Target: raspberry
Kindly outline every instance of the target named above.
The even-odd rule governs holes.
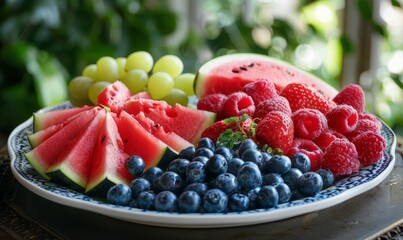
[[[253,100],[250,96],[243,92],[235,92],[228,96],[228,97],[224,103],[223,107],[223,111],[226,118],[236,116],[240,116],[244,114],[246,114],[250,116],[253,116],[255,111],[255,106]]]
[[[330,99],[329,99],[320,93],[315,89],[304,84],[300,83],[291,83],[286,86],[281,93],[281,96],[285,97],[288,101],[290,105],[291,110],[294,112],[300,109],[305,108],[309,108],[316,109],[320,111],[325,114],[327,112],[331,109],[337,105]]]
[[[210,94],[205,96],[199,100],[197,104],[197,108],[200,110],[204,110],[216,113],[217,115],[217,120],[220,120],[224,118],[223,107],[224,103],[227,98],[227,96],[223,94],[218,93],[216,94]]]
[[[383,154],[383,150],[386,148],[386,144],[384,138],[380,135],[370,131],[362,133],[355,137],[352,141],[356,148],[358,155],[358,159],[363,167],[368,166],[375,163],[380,160]]]
[[[328,126],[343,134],[350,132],[351,132],[356,128],[358,121],[358,114],[357,112],[352,106],[343,104],[344,105],[339,105],[330,111],[326,114],[326,117],[328,121]]]
[[[310,172],[311,171],[315,171],[321,168],[321,160],[323,153],[323,152],[313,141],[299,138],[295,138],[291,147],[287,154],[287,156],[291,157],[295,153],[299,152],[303,153],[309,157],[311,164]]]
[[[279,97],[274,97],[268,100],[263,101],[257,105],[255,113],[255,118],[262,119],[270,112],[273,111],[280,111],[291,117],[292,113],[288,102],[284,97],[278,96]]]
[[[285,153],[287,153],[291,146],[293,141],[294,135],[294,128],[293,123],[290,117],[283,113],[278,111],[273,111],[269,113],[257,124],[256,129],[256,139],[262,144],[266,144],[272,148],[279,148]]]
[[[334,130],[330,128],[327,129],[327,130],[322,133],[319,137],[314,140],[314,143],[322,149],[323,152],[335,139],[346,139],[346,137],[342,134],[341,134]]]
[[[345,134],[347,138],[351,141],[352,140],[357,136],[362,133],[367,132],[365,131],[370,131],[375,133],[380,134],[381,130],[378,123],[371,120],[367,119],[364,118],[359,120],[356,127],[353,132],[347,133]]]
[[[262,79],[246,84],[243,88],[243,92],[244,92],[250,96],[251,96],[254,101],[255,105],[258,106],[262,101],[270,99],[274,97],[278,96],[276,89],[274,84],[266,79]]]
[[[363,119],[369,120],[373,122],[377,126],[378,130],[376,130],[376,132],[380,132],[381,128],[382,128],[382,124],[381,123],[373,114],[366,113],[362,112],[364,113],[359,113],[359,121]]]
[[[313,109],[300,109],[292,114],[292,118],[294,125],[295,132],[295,136],[298,137],[310,140],[312,140],[318,137],[328,128],[327,124],[327,120],[325,116],[319,110]]]
[[[358,158],[358,154],[354,144],[345,139],[335,139],[326,149],[322,157],[322,168],[327,169],[331,171],[335,177],[340,176],[347,175],[358,172],[360,165]]]
[[[352,106],[359,113],[363,112],[365,105],[365,95],[363,89],[358,85],[354,84],[350,84],[342,89],[334,98],[333,100],[337,105],[346,104]]]
[[[246,133],[247,134],[249,134],[249,129],[252,122],[252,118],[248,118],[244,121],[243,121],[241,126],[238,126],[238,122],[225,123],[225,119],[221,120],[214,123],[204,130],[201,136],[201,138],[207,137],[211,139],[214,143],[216,143],[218,138],[225,130],[230,129],[234,131],[242,131]],[[242,129],[239,128],[242,127]]]

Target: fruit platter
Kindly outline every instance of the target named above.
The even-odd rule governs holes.
[[[12,174],[23,186],[42,197],[66,206],[94,212],[121,220],[149,225],[185,228],[211,228],[239,226],[271,222],[296,216],[331,207],[372,189],[384,180],[394,168],[396,139],[392,130],[375,116],[365,111],[365,94],[359,85],[349,85],[338,91],[323,81],[293,66],[266,56],[251,54],[231,54],[215,58],[205,63],[196,74],[183,73],[183,64],[180,59],[172,55],[163,56],[154,63],[152,56],[140,51],[123,58],[104,57],[84,69],[82,74],[70,82],[70,101],[40,110],[14,130],[8,140]]]

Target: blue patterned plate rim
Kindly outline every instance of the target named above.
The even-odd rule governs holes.
[[[27,137],[32,131],[33,121],[32,117],[14,129],[8,140],[8,148],[11,160],[11,169],[14,176],[22,185],[39,196],[63,205],[97,213],[121,220],[148,225],[183,228],[210,228],[242,226],[270,222],[288,218],[324,209],[341,203],[373,188],[383,181],[393,169],[395,161],[396,136],[386,124],[382,123],[382,133],[387,143],[387,147],[384,152],[383,157],[378,163],[362,169],[356,174],[338,181],[334,186],[322,191],[316,196],[302,199],[279,205],[275,208],[267,209],[259,209],[242,212],[221,213],[217,214],[207,213],[188,214],[147,211],[129,207],[112,205],[98,200],[43,179],[31,166],[23,154],[31,150]],[[39,111],[50,111],[72,107],[68,101],[59,105],[42,109]]]

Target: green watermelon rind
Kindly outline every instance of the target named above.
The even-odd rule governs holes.
[[[84,192],[86,184],[84,179],[76,174],[68,167],[67,168],[65,164],[61,164],[57,169],[48,171],[46,173],[51,179],[53,181],[62,185],[66,186],[71,189],[80,192]]]
[[[258,54],[252,53],[235,53],[233,54],[223,55],[210,60],[201,66],[196,74],[194,84],[194,88],[195,94],[198,98],[205,96],[205,88],[203,88],[206,84],[206,80],[209,76],[209,73],[215,68],[220,66],[220,65],[240,60],[240,61],[244,61],[252,59],[257,60],[269,61],[279,65],[281,65],[291,70],[292,71],[297,72],[310,78],[315,80],[318,84],[325,85],[328,89],[334,93],[334,96],[338,91],[334,87],[327,83],[325,81],[310,73],[290,64],[290,63],[265,55]]]
[[[37,156],[36,158],[34,155],[34,152],[30,151],[32,152],[24,153],[24,155],[27,160],[35,170],[37,172],[44,178],[47,180],[50,180],[51,178],[45,172],[46,169],[44,169],[38,164],[39,160]]]

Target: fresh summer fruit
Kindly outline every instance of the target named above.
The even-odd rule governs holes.
[[[291,116],[292,112],[287,99],[281,96],[277,96],[267,100],[265,100],[261,102],[257,105],[254,117],[261,120],[262,119],[270,112],[273,111],[280,111],[284,113],[289,116]]]
[[[127,59],[124,57],[119,57],[115,59],[118,66],[118,79],[122,81],[125,78],[126,74],[126,65]]]
[[[195,74],[191,73],[184,73],[174,78],[174,87],[183,91],[189,96],[191,96],[195,95],[193,86],[194,84]]]
[[[197,97],[202,98],[206,95],[214,93],[221,93],[228,95],[234,92],[239,91],[247,84],[264,78],[274,83],[279,93],[287,84],[295,82],[304,83],[312,87],[322,93],[327,97],[332,98],[337,94],[337,90],[316,77],[305,72],[282,61],[274,59],[264,55],[252,54],[245,54],[239,53],[237,54],[230,54],[213,59],[205,63],[198,71],[195,83],[195,92]]]
[[[278,96],[278,94],[274,84],[268,80],[264,79],[262,79],[247,84],[243,87],[242,91],[249,95],[253,99],[254,103],[257,107],[261,102]]]
[[[97,68],[96,64],[90,64],[88,65],[84,68],[82,72],[82,76],[84,76],[90,78],[94,81],[97,81]]]
[[[126,66],[126,70],[129,71],[133,69],[139,69],[143,70],[147,73],[151,71],[152,68],[154,63],[153,58],[148,52],[144,51],[139,51],[131,53],[128,57],[127,55]]]
[[[223,106],[223,110],[225,117],[234,117],[241,116],[244,114],[246,114],[250,116],[253,116],[256,108],[254,104],[253,100],[250,96],[243,92],[235,92],[231,94],[230,94],[226,100],[225,101]]]
[[[328,123],[329,127],[335,130],[340,133],[344,134],[352,132],[356,127],[358,122],[359,117],[357,112],[352,106],[344,104],[340,105],[339,105],[328,112],[327,111],[326,116]]]
[[[224,103],[228,97],[228,96],[218,93],[217,94],[213,94],[207,95],[200,99],[197,103],[197,109],[202,110],[213,112],[217,114],[217,120],[220,120],[226,117],[224,113],[223,110]]]
[[[78,76],[71,80],[69,84],[69,98],[73,105],[76,106],[91,105],[91,102],[88,96],[88,91],[93,82],[93,79],[88,77],[82,76]]]
[[[41,175],[46,179],[49,179],[49,176],[45,172],[56,160],[66,147],[66,143],[72,141],[80,132],[94,117],[100,110],[99,108],[92,108],[88,110],[81,113],[73,120],[67,124],[62,129],[51,136],[45,140],[40,144],[36,147],[24,155],[37,172]]]
[[[294,138],[294,140],[292,146],[288,152],[287,151],[287,155],[290,157],[297,153],[302,153],[308,156],[310,161],[310,171],[314,171],[318,170],[321,166],[321,159],[323,155],[323,152],[320,147],[316,145],[313,141],[307,139],[299,138]]]
[[[160,100],[166,101],[169,105],[173,106],[178,103],[179,104],[183,106],[188,106],[189,100],[188,95],[187,97],[186,93],[181,90],[174,88],[172,88],[170,92],[164,97]]]
[[[216,114],[211,112],[193,109],[177,104],[175,106],[171,106],[161,101],[142,99],[136,99],[127,101],[124,108],[127,113],[135,115],[142,111],[146,117],[154,121],[154,123],[163,126],[166,132],[173,132],[180,136],[192,144],[196,144],[204,130],[215,121]]]
[[[350,84],[342,89],[333,99],[334,102],[339,105],[342,104],[346,104],[351,106],[359,113],[363,112],[365,107],[365,95],[363,89],[358,85],[354,84]]]
[[[360,167],[360,163],[358,159],[358,154],[354,144],[345,139],[336,139],[326,148],[322,157],[322,168],[327,169],[331,171],[335,177],[352,174],[358,172]]]
[[[122,81],[128,88],[132,94],[135,94],[140,92],[144,90],[147,84],[148,80],[148,75],[144,70],[140,69],[134,69],[129,71],[128,71]]]
[[[63,150],[46,170],[45,172],[52,180],[75,190],[82,192],[85,190],[88,180],[88,174],[91,169],[91,165],[93,154],[97,141],[88,141],[88,139],[95,139],[97,138],[102,125],[104,125],[106,110],[99,110],[95,116],[71,142],[65,142],[65,146]]]
[[[294,123],[295,136],[309,140],[313,140],[320,136],[323,132],[327,130],[328,126],[327,120],[324,114],[318,110],[314,109],[300,109],[292,114],[293,125]]]
[[[207,128],[204,130],[201,136],[202,138],[207,137],[211,139],[214,143],[216,143],[219,137],[223,132],[227,130],[231,130],[235,132],[242,132],[249,133],[249,129],[251,122],[252,124],[252,118],[248,118],[243,121],[237,122],[229,122],[224,119],[216,122],[212,124]]]
[[[133,177],[128,171],[125,165],[126,159],[130,156],[123,152],[123,141],[119,134],[117,126],[112,116],[112,113],[106,112],[104,123],[101,126],[98,136],[96,138],[96,144],[91,162],[91,167],[88,176],[88,180],[85,192],[90,195],[104,196],[107,190],[113,185],[122,183],[129,184]]]
[[[98,59],[96,64],[97,68],[96,75],[97,73],[97,79],[100,81],[113,82],[119,79],[119,68],[117,63],[115,59],[111,57],[106,56]]]
[[[377,162],[383,155],[383,151],[386,147],[386,143],[382,136],[374,132],[368,131],[363,133],[362,133],[355,137],[352,142],[355,146],[357,150],[358,155],[358,159],[362,166],[368,166]]]
[[[337,105],[328,97],[322,94],[316,89],[305,84],[301,83],[291,83],[286,86],[281,92],[281,96],[285,97],[288,101],[292,112],[294,112],[300,109],[305,108],[317,109],[318,110],[325,114]]]
[[[153,69],[153,73],[159,72],[163,72],[167,73],[173,78],[175,78],[181,74],[183,70],[183,64],[182,60],[178,57],[174,55],[164,55],[155,62]]]
[[[169,162],[175,158],[177,154],[163,142],[157,138],[149,132],[133,117],[129,114],[124,111],[122,111],[119,118],[115,118],[119,133],[124,143],[124,150],[127,154],[132,155],[136,155],[142,157],[145,163],[145,167],[146,169],[152,166],[157,166],[165,168],[168,166]]]
[[[111,83],[106,81],[98,81],[100,82],[95,82],[89,87],[88,92],[88,96],[90,100],[94,105],[98,105],[98,98],[99,94],[105,90]]]
[[[62,123],[67,119],[73,116],[76,116],[78,113],[83,112],[93,107],[90,106],[85,106],[81,107],[75,107],[71,108],[52,111],[42,112],[37,112],[33,114],[33,132],[37,132],[46,128],[50,127],[50,126]]]
[[[132,95],[129,89],[120,81],[115,81],[115,82],[107,86],[98,96],[98,104],[109,108],[112,112],[119,113],[123,108],[125,103]]]
[[[147,85],[147,91],[149,92],[153,99],[155,99],[159,100],[168,95],[173,88],[174,86],[174,81],[172,77],[168,73],[164,72],[154,72],[149,78]]]

